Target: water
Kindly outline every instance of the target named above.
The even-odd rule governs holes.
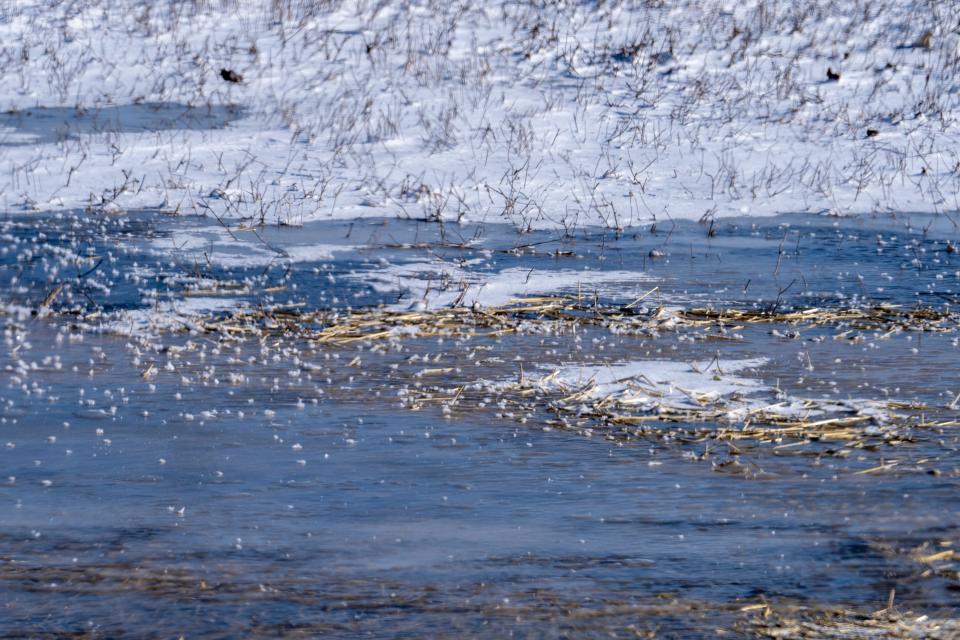
[[[0,114],[0,127],[11,130],[0,138],[0,146],[28,145],[78,140],[81,135],[110,133],[149,132],[175,130],[224,129],[229,123],[244,116],[243,107],[225,106],[193,107],[189,105],[169,102],[146,102],[139,103],[88,108],[54,107],[35,107],[24,110],[12,110]]]
[[[400,408],[397,392],[419,381],[410,355],[442,354],[447,380],[422,380],[423,389],[515,376],[518,356],[532,369],[576,362],[770,358],[757,375],[792,396],[925,401],[941,413],[960,388],[953,367],[956,335],[907,333],[855,343],[835,340],[830,328],[800,327],[800,339],[778,338],[770,325],[744,326],[739,342],[678,341],[678,334],[612,336],[600,327],[567,334],[458,339],[415,338],[380,352],[361,345],[331,347],[301,339],[228,340],[206,332],[120,335],[97,328],[111,314],[184,301],[183,293],[231,285],[230,304],[284,303],[343,309],[397,303],[398,294],[371,287],[366,276],[391,265],[441,258],[488,273],[519,266],[546,271],[578,267],[642,271],[650,281],[599,289],[603,301],[621,301],[657,286],[648,304],[780,308],[886,302],[948,309],[956,293],[957,258],[944,247],[956,235],[946,219],[789,219],[717,222],[715,236],[695,224],[615,235],[592,230],[570,239],[494,227],[444,229],[418,222],[378,221],[317,224],[304,229],[266,228],[242,250],[211,221],[138,212],[122,219],[69,213],[47,219],[8,218],[0,276],[5,301],[35,309],[57,283],[67,283],[50,307],[63,313],[46,318],[23,312],[6,315],[0,415],[0,583],[3,636],[307,636],[624,635],[651,629],[677,636],[712,636],[718,628],[749,636],[740,607],[762,601],[882,610],[893,587],[900,609],[956,618],[956,572],[916,560],[954,540],[959,522],[956,428],[904,429],[905,445],[874,444],[835,457],[843,442],[813,443],[799,453],[765,446],[737,457],[749,473],[729,472],[730,452],[702,441],[647,439],[624,442],[544,427],[553,416],[541,407],[523,424],[491,406]],[[205,252],[275,256],[252,264],[198,259]],[[187,230],[205,243],[172,251],[153,248]],[[293,259],[298,249],[321,242],[338,248],[319,260]],[[884,473],[857,473],[893,459],[900,465]],[[482,367],[467,356],[471,350],[487,354]]]

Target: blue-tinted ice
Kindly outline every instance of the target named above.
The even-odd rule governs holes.
[[[893,587],[898,605],[921,613],[956,616],[957,573],[916,560],[957,542],[959,483],[956,428],[913,433],[905,444],[855,452],[850,457],[797,456],[767,448],[742,458],[757,474],[728,473],[704,460],[704,443],[612,440],[544,427],[550,416],[540,411],[523,424],[480,408],[445,416],[438,405],[413,412],[399,406],[397,391],[415,383],[412,353],[468,370],[467,351],[481,344],[500,359],[474,376],[514,375],[518,356],[531,368],[577,361],[681,360],[768,357],[761,377],[791,394],[855,398],[890,398],[945,407],[958,392],[956,335],[903,332],[873,346],[833,340],[828,330],[804,329],[799,339],[780,338],[766,325],[743,328],[743,341],[709,345],[661,337],[610,336],[596,327],[576,336],[526,336],[466,342],[410,339],[402,352],[323,346],[295,340],[228,340],[204,331],[123,335],[97,328],[113,315],[215,296],[251,308],[282,304],[341,310],[411,303],[408,282],[391,291],[371,287],[367,276],[401,264],[439,261],[467,271],[591,269],[642,272],[642,290],[659,289],[641,304],[782,309],[888,303],[949,309],[958,296],[960,259],[946,248],[957,234],[948,220],[904,216],[880,219],[793,218],[758,221],[665,225],[622,233],[588,229],[566,238],[544,233],[520,235],[494,225],[467,228],[382,220],[240,231],[236,241],[214,221],[141,212],[122,217],[72,212],[45,218],[10,218],[1,223],[0,284],[7,309],[0,395],[0,591],[4,605],[0,634],[122,636],[410,635],[477,634],[588,635],[645,627],[703,636],[720,626],[735,630],[738,608],[765,599],[883,609]],[[186,232],[206,242],[159,251],[157,243]],[[603,302],[629,303],[626,284],[598,289]],[[902,461],[888,472],[856,474],[893,459]],[[566,292],[593,295],[588,277]],[[61,283],[49,306],[58,314],[34,313]],[[318,243],[329,248],[319,260],[308,256]]]

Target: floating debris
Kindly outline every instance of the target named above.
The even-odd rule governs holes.
[[[422,360],[425,366],[393,372],[385,361],[377,373],[377,360],[351,354],[340,369],[388,381],[407,410],[436,407],[447,417],[497,406],[497,417],[619,442],[652,441],[690,447],[708,447],[696,455],[724,472],[735,471],[743,456],[766,449],[774,456],[849,457],[854,451],[896,447],[916,441],[924,432],[934,434],[960,425],[956,403],[937,405],[897,400],[790,396],[777,387],[732,375],[744,366],[762,367],[764,361],[713,360],[695,363],[640,361],[634,367],[613,363],[579,367],[579,379],[561,371],[524,370],[504,383],[502,359],[491,359],[491,366],[461,371],[457,365],[439,364],[440,356]],[[463,340],[501,340],[509,336],[576,336],[586,330],[626,337],[655,338],[665,333],[677,333],[695,340],[743,342],[742,331],[755,324],[790,328],[772,331],[786,339],[794,339],[803,331],[819,331],[841,341],[883,340],[907,332],[952,333],[960,327],[958,313],[924,307],[908,308],[892,305],[844,308],[768,309],[639,307],[647,294],[627,305],[613,305],[580,295],[525,297],[495,307],[459,306],[417,311],[378,308],[349,311],[307,309],[303,304],[250,307],[206,315],[183,314],[176,322],[154,325],[154,329],[216,335],[221,342],[261,344],[271,340],[277,349],[301,343],[318,352],[396,345],[427,338]],[[872,475],[915,469],[940,473],[929,459],[919,467],[906,460],[887,460],[851,467],[853,474]],[[143,359],[141,373],[144,380],[154,380],[162,370],[179,376],[172,360]],[[98,315],[73,316],[79,325],[113,326]],[[244,384],[244,375],[224,374],[234,384]]]

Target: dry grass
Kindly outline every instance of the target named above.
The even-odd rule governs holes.
[[[418,385],[404,397],[408,409],[443,406],[446,412],[467,412],[483,406],[493,393],[507,416],[521,416],[546,409],[552,416],[543,422],[547,428],[567,429],[616,441],[649,440],[717,444],[734,455],[746,454],[758,447],[767,447],[780,456],[813,455],[849,456],[853,452],[882,446],[886,448],[911,443],[917,431],[937,432],[960,425],[955,406],[934,406],[888,400],[872,402],[869,406],[819,399],[784,400],[775,397],[765,402],[733,395],[710,396],[691,392],[681,401],[659,398],[656,386],[637,379],[629,384],[651,402],[640,403],[630,394],[603,394],[592,380],[577,388],[557,384],[548,376],[537,378],[521,373],[515,383],[481,386],[455,381],[453,367],[429,367],[418,372],[417,379],[446,384]],[[747,309],[636,309],[633,305],[613,306],[575,296],[521,298],[501,307],[477,308],[453,307],[421,312],[378,309],[353,312],[313,311],[293,306],[243,311],[226,316],[197,319],[195,326],[234,340],[254,339],[305,340],[319,348],[347,348],[353,345],[424,338],[498,338],[512,334],[569,334],[588,327],[629,335],[652,335],[683,330],[718,339],[739,340],[738,331],[748,325],[765,324],[830,332],[839,340],[854,340],[869,331],[874,341],[901,332],[955,332],[958,327],[958,314],[924,308],[909,309],[893,306],[847,309],[809,309],[779,312]],[[902,468],[898,460],[886,459],[856,473],[878,474]]]
[[[582,326],[599,326],[621,333],[650,333],[676,330],[682,327],[734,332],[746,324],[780,324],[792,327],[831,327],[837,330],[836,339],[855,340],[861,332],[883,332],[880,339],[901,331],[952,332],[960,328],[960,314],[926,308],[907,309],[893,305],[846,309],[808,309],[780,312],[751,309],[669,309],[659,306],[650,310],[635,308],[631,305],[614,306],[586,300],[579,296],[524,297],[502,306],[480,308],[452,307],[426,311],[397,311],[381,309],[353,312],[307,311],[295,306],[256,309],[201,322],[206,330],[234,333],[295,335],[335,345],[344,345],[363,340],[375,340],[401,336],[420,337],[455,335],[474,336],[496,336],[514,332],[552,331],[560,332]],[[728,335],[717,333],[715,339],[733,339]]]

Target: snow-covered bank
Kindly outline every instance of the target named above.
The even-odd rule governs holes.
[[[333,217],[384,216],[470,221],[568,229],[591,223],[625,228],[643,221],[796,211],[843,213],[900,210],[953,212],[960,189],[957,112],[960,5],[935,2],[727,2],[704,0],[669,3],[455,3],[145,2],[21,0],[0,6],[0,206],[9,211],[90,206],[112,210],[144,206],[292,224]],[[224,80],[221,69],[242,75],[240,83]]]

